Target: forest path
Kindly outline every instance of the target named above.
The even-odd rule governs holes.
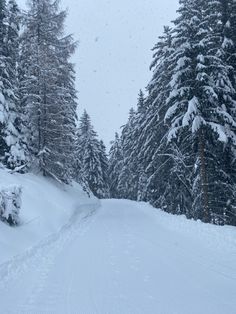
[[[184,219],[163,214],[145,204],[122,200],[103,200],[98,210],[92,211],[81,219],[76,219],[54,240],[42,245],[28,261],[20,260],[19,262],[23,270],[15,273],[0,285],[1,311],[5,314],[61,314],[150,314],[195,314],[203,313],[211,314],[236,314],[236,249],[228,240],[222,253],[223,242],[221,236],[215,238],[216,245],[210,241],[203,243],[202,231],[210,234],[212,228],[213,234],[217,227],[190,222]]]

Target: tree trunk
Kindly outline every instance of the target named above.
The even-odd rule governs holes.
[[[202,201],[203,209],[203,221],[206,222],[210,222],[209,200],[208,195],[208,188],[207,171],[206,167],[207,167],[206,163],[205,152],[205,139],[203,129],[200,130],[199,139],[199,146],[200,164],[201,184]]]

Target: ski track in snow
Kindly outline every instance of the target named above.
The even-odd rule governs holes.
[[[1,265],[0,266],[0,276],[1,280],[0,285],[0,291],[2,290],[7,294],[11,294],[12,285],[8,283],[19,283],[19,291],[23,288],[24,282],[24,278],[18,282],[17,279],[22,279],[22,276],[27,278],[27,273],[30,272],[32,285],[30,285],[22,297],[19,304],[17,304],[15,309],[11,310],[6,308],[5,313],[35,313],[34,305],[38,295],[44,290],[48,275],[53,266],[54,266],[56,257],[63,249],[67,245],[79,234],[82,234],[87,231],[87,228],[92,219],[94,219],[96,215],[96,211],[99,206],[99,202],[98,204],[91,203],[78,206],[74,214],[68,222],[68,223],[63,226],[60,231],[50,236],[45,240],[44,240],[36,246],[31,248],[21,255],[15,257],[11,260]],[[56,299],[54,293],[54,299],[51,301],[49,295],[49,303],[55,304]],[[60,292],[56,291],[58,295],[56,296],[60,296]]]
[[[104,200],[100,208],[93,203],[81,206],[67,224],[58,233],[51,236],[37,246],[28,250],[27,252],[0,266],[0,297],[4,301],[1,305],[1,313],[9,314],[146,314],[236,314],[236,252],[235,239],[230,240],[230,231],[221,236],[217,227],[190,222],[181,218],[167,215],[157,211],[146,204],[120,200]],[[225,239],[229,242],[224,245]],[[232,228],[232,236],[235,234]],[[226,229],[222,228],[223,234]]]

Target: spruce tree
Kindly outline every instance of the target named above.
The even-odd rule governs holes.
[[[169,84],[172,74],[174,62],[172,58],[175,51],[172,42],[172,29],[169,27],[164,27],[164,32],[154,48],[154,59],[151,65],[153,72],[153,76],[147,88],[148,94],[146,101],[146,109],[137,127],[140,131],[140,135],[137,137],[139,144],[137,144],[139,155],[138,159],[144,169],[144,180],[140,180],[145,183],[145,198],[142,200],[147,200],[156,207],[160,207],[169,212],[176,213],[186,213],[191,203],[189,183],[189,171],[184,167],[183,156],[180,152],[175,143],[167,143],[167,133],[168,129],[164,120],[165,114],[168,108],[166,100],[172,89]]]
[[[103,194],[103,198],[108,198],[110,197],[109,188],[109,181],[108,172],[109,164],[108,157],[106,151],[106,147],[103,141],[101,139],[100,144],[99,150],[100,162],[102,171],[104,187],[103,190],[104,190]]]
[[[147,177],[145,170],[143,157],[140,153],[143,146],[142,138],[143,132],[143,122],[146,117],[147,105],[146,100],[144,94],[142,90],[140,90],[138,97],[137,109],[133,121],[133,127],[131,131],[130,145],[130,149],[131,153],[127,157],[129,160],[129,164],[130,170],[132,175],[130,177],[128,182],[130,186],[131,198],[135,200],[141,201],[145,200],[146,183]]]
[[[8,146],[6,142],[6,129],[8,124],[9,116],[9,111],[7,107],[6,91],[8,90],[9,74],[5,70],[7,67],[7,48],[5,40],[6,40],[7,29],[6,20],[6,0],[0,0],[0,157],[2,162],[4,162],[6,152],[8,151]]]
[[[75,79],[74,66],[70,63],[70,58],[75,49],[76,45],[71,35],[64,35],[64,25],[66,16],[66,12],[59,9],[59,1],[45,0],[32,0],[29,4],[29,9],[24,18],[24,30],[21,40],[20,84],[21,100],[21,104],[28,117],[28,126],[29,134],[28,139],[29,147],[33,161],[32,167],[36,167],[46,176],[51,176],[62,182],[69,183],[72,177],[73,154],[75,145],[76,113],[77,106],[76,102]]]
[[[181,16],[175,21],[175,43],[176,47],[175,60],[175,67],[170,84],[173,90],[168,99],[169,108],[166,114],[166,122],[170,121],[169,141],[176,137],[180,141],[185,132],[191,132],[195,153],[195,157],[193,185],[193,214],[195,218],[199,218],[207,222],[214,220],[223,220],[224,210],[227,206],[228,200],[232,198],[232,186],[226,184],[226,175],[223,163],[218,161],[225,152],[224,147],[233,136],[232,130],[233,120],[224,100],[232,99],[233,88],[228,75],[227,68],[222,59],[220,53],[221,42],[222,38],[219,17],[221,5],[220,1],[211,1],[199,3],[192,1],[183,1],[179,11]],[[226,189],[225,197],[219,198],[219,191]]]
[[[112,143],[109,153],[109,163],[108,174],[110,189],[110,197],[115,198],[121,198],[118,188],[119,181],[119,177],[123,167],[123,151],[121,143],[121,140],[117,132],[115,135],[115,139]]]
[[[143,114],[136,112],[133,118],[124,126],[121,138],[122,156],[119,163],[118,186],[122,197],[149,201],[155,206],[176,214],[184,214],[189,218],[199,219],[217,224],[235,224],[236,197],[235,154],[235,125],[236,102],[235,91],[235,0],[212,0],[208,1],[180,0],[179,15],[172,28],[165,27],[164,34],[154,48],[153,77],[147,88],[148,94],[145,104]]]
[[[119,174],[118,182],[118,186],[117,188],[119,192],[119,197],[123,199],[127,199],[136,200],[137,196],[137,185],[138,181],[135,179],[134,174],[132,167],[132,159],[130,158],[133,150],[134,135],[133,130],[134,132],[135,118],[136,112],[132,107],[129,114],[128,123],[124,126],[122,131],[121,138],[121,145],[123,152],[123,159],[122,168]]]
[[[223,111],[225,108],[236,123],[236,34],[236,0],[221,0],[222,10],[221,18],[222,32],[222,38],[221,57],[224,61],[226,66],[227,66],[229,78],[233,87],[234,93],[230,95],[232,97],[224,98],[223,99],[224,106]],[[234,139],[233,141],[234,136],[231,137],[224,149],[225,151],[222,162],[225,165],[224,170],[226,181],[228,186],[231,186],[231,193],[233,196],[229,197],[228,204],[225,209],[225,215],[224,219],[226,223],[232,224],[236,225],[236,204],[232,200],[236,199],[236,186],[235,188],[236,180],[236,172],[235,149],[236,144]],[[231,132],[236,135],[236,126],[234,122],[232,125]]]
[[[18,83],[18,75],[17,68],[19,53],[19,33],[20,13],[17,5],[14,0],[10,0],[7,6],[5,1],[0,1],[0,112],[1,110],[0,119],[0,145],[1,143],[0,156],[1,160],[5,166],[11,169],[20,169],[26,161],[27,150],[24,142],[23,135],[22,117],[19,106]]]
[[[139,153],[143,150],[143,123],[146,118],[147,104],[142,90],[140,90],[138,97],[137,109],[135,111],[131,109],[129,120],[127,124],[123,129],[121,137],[121,142],[123,149],[123,163],[122,170],[119,177],[119,183],[118,187],[120,191],[123,191],[121,196],[133,200],[138,200],[140,201],[145,200],[145,195],[147,176],[145,171],[144,160],[143,156]]]
[[[77,149],[76,153],[77,165],[76,175],[78,182],[85,182],[86,184],[94,195],[99,198],[104,198],[108,197],[108,188],[107,175],[106,170],[107,172],[104,150],[104,145],[102,146],[97,137],[97,133],[95,132],[88,114],[85,110],[80,120],[79,129],[77,135]]]

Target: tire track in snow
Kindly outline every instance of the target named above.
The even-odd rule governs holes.
[[[94,215],[94,211],[93,211],[85,217],[84,221],[89,223],[85,224],[83,224],[83,229],[77,230],[75,238],[79,237],[83,237],[84,235],[90,231],[91,227],[93,224],[97,219],[97,215]],[[69,284],[67,288],[66,297],[66,302],[67,314],[73,313],[72,312],[71,306],[72,302],[71,301],[72,289],[75,278],[73,270],[73,267],[70,267],[70,275]],[[54,299],[57,300],[57,298]]]
[[[111,271],[110,276],[112,276],[113,290],[114,295],[110,296],[115,299],[116,308],[113,308],[113,314],[118,313],[116,314],[124,313],[124,308],[126,314],[134,314],[132,313],[140,314],[145,313],[130,301],[125,293],[124,288],[127,283],[126,278],[124,278],[124,270],[123,265],[130,269],[130,272],[134,273],[138,275],[139,269],[139,258],[133,257],[135,256],[134,249],[134,238],[132,227],[130,227],[128,223],[129,219],[126,214],[125,210],[121,211],[119,215],[123,218],[119,220],[118,229],[117,231],[117,223],[115,220],[115,226],[108,225],[103,222],[103,228],[106,234],[107,252],[109,252],[107,258],[109,259],[109,263],[111,267]],[[112,211],[112,207],[110,210]]]

